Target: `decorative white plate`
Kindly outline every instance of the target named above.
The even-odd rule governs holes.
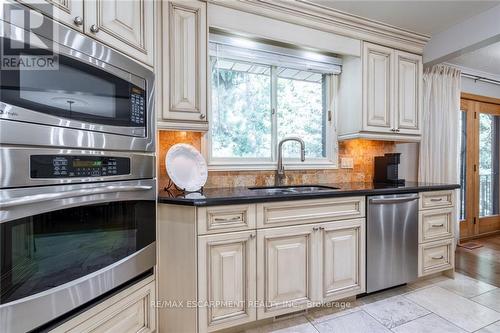
[[[187,191],[197,191],[203,187],[207,181],[208,173],[207,165],[205,160],[198,150],[188,144],[175,144],[170,148],[165,157],[166,169],[168,175],[176,186]]]

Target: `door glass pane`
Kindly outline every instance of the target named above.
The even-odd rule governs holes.
[[[500,116],[496,116],[482,113],[479,120],[479,207],[479,214],[481,217],[499,214],[499,175],[500,153]]]
[[[97,271],[126,257],[152,243],[155,238],[155,224],[154,201],[124,201],[76,207],[40,214],[2,223],[0,225],[0,305],[47,290]]]
[[[460,186],[461,184],[460,193],[460,220],[464,220],[466,217],[466,179],[467,181],[466,175],[467,147],[467,113],[462,110],[460,119],[461,123],[460,125],[461,131],[460,154]]]

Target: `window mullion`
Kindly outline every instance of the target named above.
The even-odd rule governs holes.
[[[271,144],[272,148],[272,160],[274,163],[277,159],[277,147],[278,143],[277,124],[277,66],[271,66],[271,104],[272,138]]]

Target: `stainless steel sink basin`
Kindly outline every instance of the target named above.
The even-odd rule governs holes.
[[[271,194],[304,193],[312,193],[316,192],[325,191],[337,190],[340,188],[334,187],[325,186],[317,185],[297,185],[295,186],[284,186],[262,187],[250,187],[249,190],[257,190],[264,191]]]

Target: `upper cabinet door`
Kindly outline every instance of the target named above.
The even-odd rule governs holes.
[[[256,320],[255,302],[256,298],[256,251],[255,230],[247,232],[229,233],[205,236],[199,236],[198,241],[198,270],[199,278],[198,283],[199,301],[208,304],[199,308],[199,333],[214,331]]]
[[[422,57],[417,55],[401,51],[395,51],[396,63],[395,79],[396,85],[395,91],[396,111],[395,115],[396,121],[396,128],[398,133],[407,134],[420,134],[421,130],[420,123],[422,99]]]
[[[363,50],[363,130],[370,131],[386,132],[391,133],[393,128],[393,96],[394,84],[393,80],[394,60],[394,53],[393,49],[369,43],[364,43]]]
[[[83,9],[83,0],[19,0],[19,2],[27,5],[60,22],[70,26],[75,29],[83,31],[84,16]]]
[[[143,0],[85,0],[85,20],[84,22],[85,32],[94,38],[148,65],[153,66],[154,52],[153,53],[154,33],[154,18],[153,1]]]
[[[206,124],[206,110],[207,98],[206,94],[207,66],[207,32],[206,3],[199,1],[170,1],[163,5],[163,19],[168,19],[168,24],[164,25],[163,34],[164,38],[163,43],[163,80],[164,84],[163,91],[164,99],[163,120],[173,120]]]

